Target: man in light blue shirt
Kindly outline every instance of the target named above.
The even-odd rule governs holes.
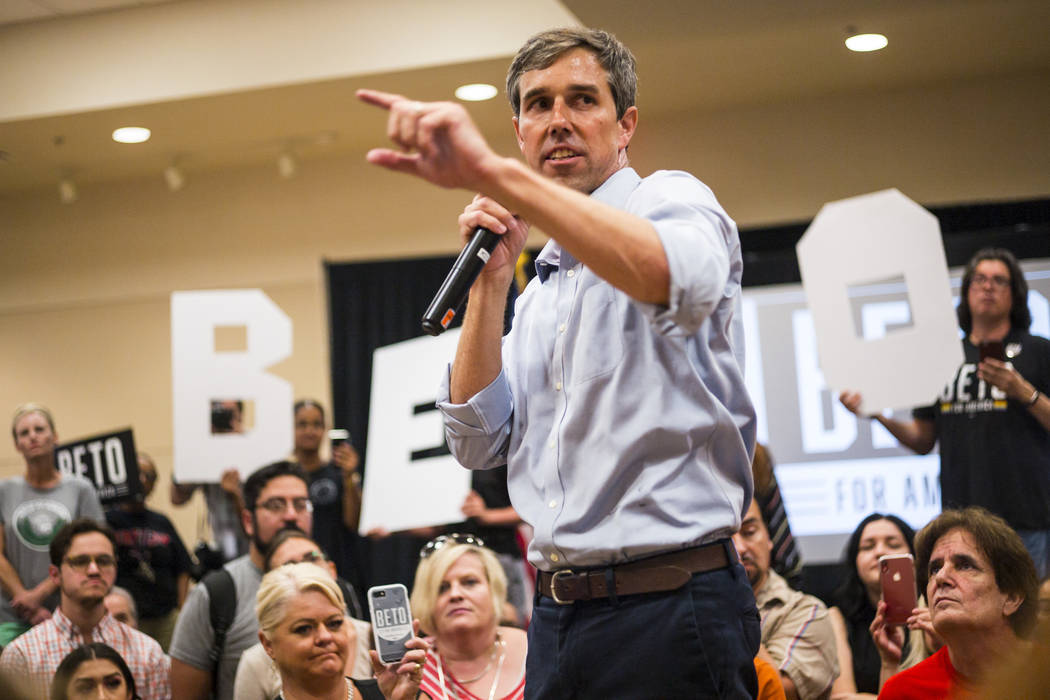
[[[514,127],[526,164],[493,153],[460,105],[416,102],[394,95],[362,90],[361,99],[389,110],[388,134],[401,150],[375,149],[369,161],[441,184],[480,192],[458,220],[464,239],[479,225],[504,235],[471,291],[458,350],[439,400],[451,449],[462,465],[484,469],[507,463],[512,505],[536,529],[528,558],[541,572],[529,641],[526,698],[749,697],[757,690],[752,661],[759,641],[758,615],[749,584],[729,541],[751,499],[750,457],[755,439],[755,416],[744,386],[742,331],[737,315],[742,264],[736,228],[707,187],[687,173],[660,171],[642,180],[628,165],[627,148],[636,126],[634,58],[613,36],[593,29],[565,29],[540,33],[521,48],[507,76]],[[537,259],[538,274],[517,301],[514,329],[502,339],[506,294],[531,222],[552,237]]]

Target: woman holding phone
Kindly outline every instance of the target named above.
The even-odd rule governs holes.
[[[267,655],[271,658],[281,678],[280,700],[412,700],[417,697],[427,645],[421,638],[414,638],[407,643],[409,650],[400,662],[388,665],[382,664],[373,650],[371,656],[375,679],[357,680],[345,676],[347,658],[356,646],[356,629],[345,617],[345,603],[339,587],[327,571],[313,563],[293,563],[273,569],[263,577],[257,596],[256,612],[259,622],[259,638]]]
[[[432,539],[421,551],[411,598],[411,609],[420,620],[423,632],[433,637],[433,645],[425,664],[421,690],[433,700],[497,700],[521,700],[524,694],[526,645],[526,633],[520,629],[498,625],[499,615],[506,600],[506,578],[498,559],[476,536],[453,533]]]
[[[927,610],[923,609],[909,617],[908,629],[921,632],[905,634],[900,627],[890,627],[880,622],[877,629],[872,629],[882,595],[880,579],[880,557],[888,555],[914,554],[914,530],[896,515],[872,513],[861,521],[848,540],[845,553],[846,578],[834,596],[836,605],[829,608],[829,614],[836,636],[840,673],[832,687],[832,698],[876,697],[884,679],[901,668],[913,665],[927,656],[921,631],[932,631]]]

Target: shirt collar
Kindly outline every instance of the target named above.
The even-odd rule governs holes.
[[[624,167],[614,173],[588,196],[615,207],[621,208],[631,192],[637,187],[641,179],[633,168]],[[561,265],[564,255],[565,265],[569,266],[576,263],[563,248],[551,238],[538,254],[535,262],[536,272],[541,282],[545,282],[551,273]]]
[[[64,613],[59,605],[55,610],[52,616],[52,620],[61,634],[69,639],[74,640],[83,636],[80,631],[68,617]],[[106,631],[115,624],[119,624],[111,615],[108,610],[93,629],[93,637],[97,638],[104,641],[110,637]],[[94,639],[84,639],[84,643],[89,643]]]

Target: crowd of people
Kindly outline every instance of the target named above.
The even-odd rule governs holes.
[[[411,591],[412,631],[399,658],[381,660],[362,594],[355,536],[362,496],[359,457],[347,441],[322,458],[327,418],[318,402],[295,403],[294,455],[254,470],[243,482],[233,468],[210,483],[171,484],[175,506],[203,488],[213,538],[193,559],[169,519],[145,505],[158,477],[152,458],[139,455],[141,494],[104,512],[92,485],[55,469],[56,423],[46,407],[26,403],[15,412],[11,429],[26,472],[0,483],[0,680],[8,697],[218,700],[690,698],[854,698],[1045,697],[1048,632],[1039,586],[1050,556],[1050,341],[1029,335],[1025,277],[1009,251],[982,249],[966,267],[959,306],[965,361],[942,395],[903,421],[872,412],[855,391],[839,397],[849,411],[881,422],[903,445],[922,453],[940,444],[943,512],[917,532],[895,514],[873,513],[861,521],[845,547],[842,583],[828,602],[800,590],[805,576],[769,455],[756,441],[756,416],[744,384],[740,292],[742,259],[736,226],[705,185],[688,173],[662,170],[643,179],[628,165],[627,150],[638,124],[634,57],[615,37],[598,30],[574,28],[542,32],[525,43],[510,67],[506,88],[523,162],[494,153],[462,107],[362,89],[360,99],[388,112],[390,147],[370,151],[369,162],[437,184],[477,192],[458,220],[464,240],[483,226],[501,237],[472,288],[455,357],[443,375],[437,403],[454,457],[477,474],[462,510],[468,522],[435,535],[421,550]],[[537,258],[537,274],[516,301],[512,329],[503,336],[508,293],[530,224],[552,237]],[[891,616],[884,585],[888,562],[905,560],[896,581],[917,581],[902,618]],[[515,531],[521,520],[533,527],[526,558],[537,571],[530,612]],[[243,427],[240,401],[213,404],[213,431],[238,433]]]

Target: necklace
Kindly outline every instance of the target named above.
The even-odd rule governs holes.
[[[482,674],[469,681],[460,681],[452,677],[457,682],[464,685],[471,682],[474,682],[482,678],[491,666],[492,660],[495,657],[496,649],[499,648],[499,654],[498,661],[494,678],[488,694],[488,700],[493,700],[498,686],[505,657],[505,643],[497,632],[496,640],[494,644],[493,655]],[[447,689],[443,671],[443,663],[438,652],[434,651],[437,663],[438,678],[442,693],[442,700],[448,700]],[[458,698],[459,694],[453,686],[453,695]]]
[[[494,642],[492,652],[488,661],[482,672],[472,679],[457,679],[460,683],[465,685],[473,683],[479,680],[487,674],[495,660],[496,660],[497,652],[500,648],[501,642],[499,635],[497,633],[497,637]]]

